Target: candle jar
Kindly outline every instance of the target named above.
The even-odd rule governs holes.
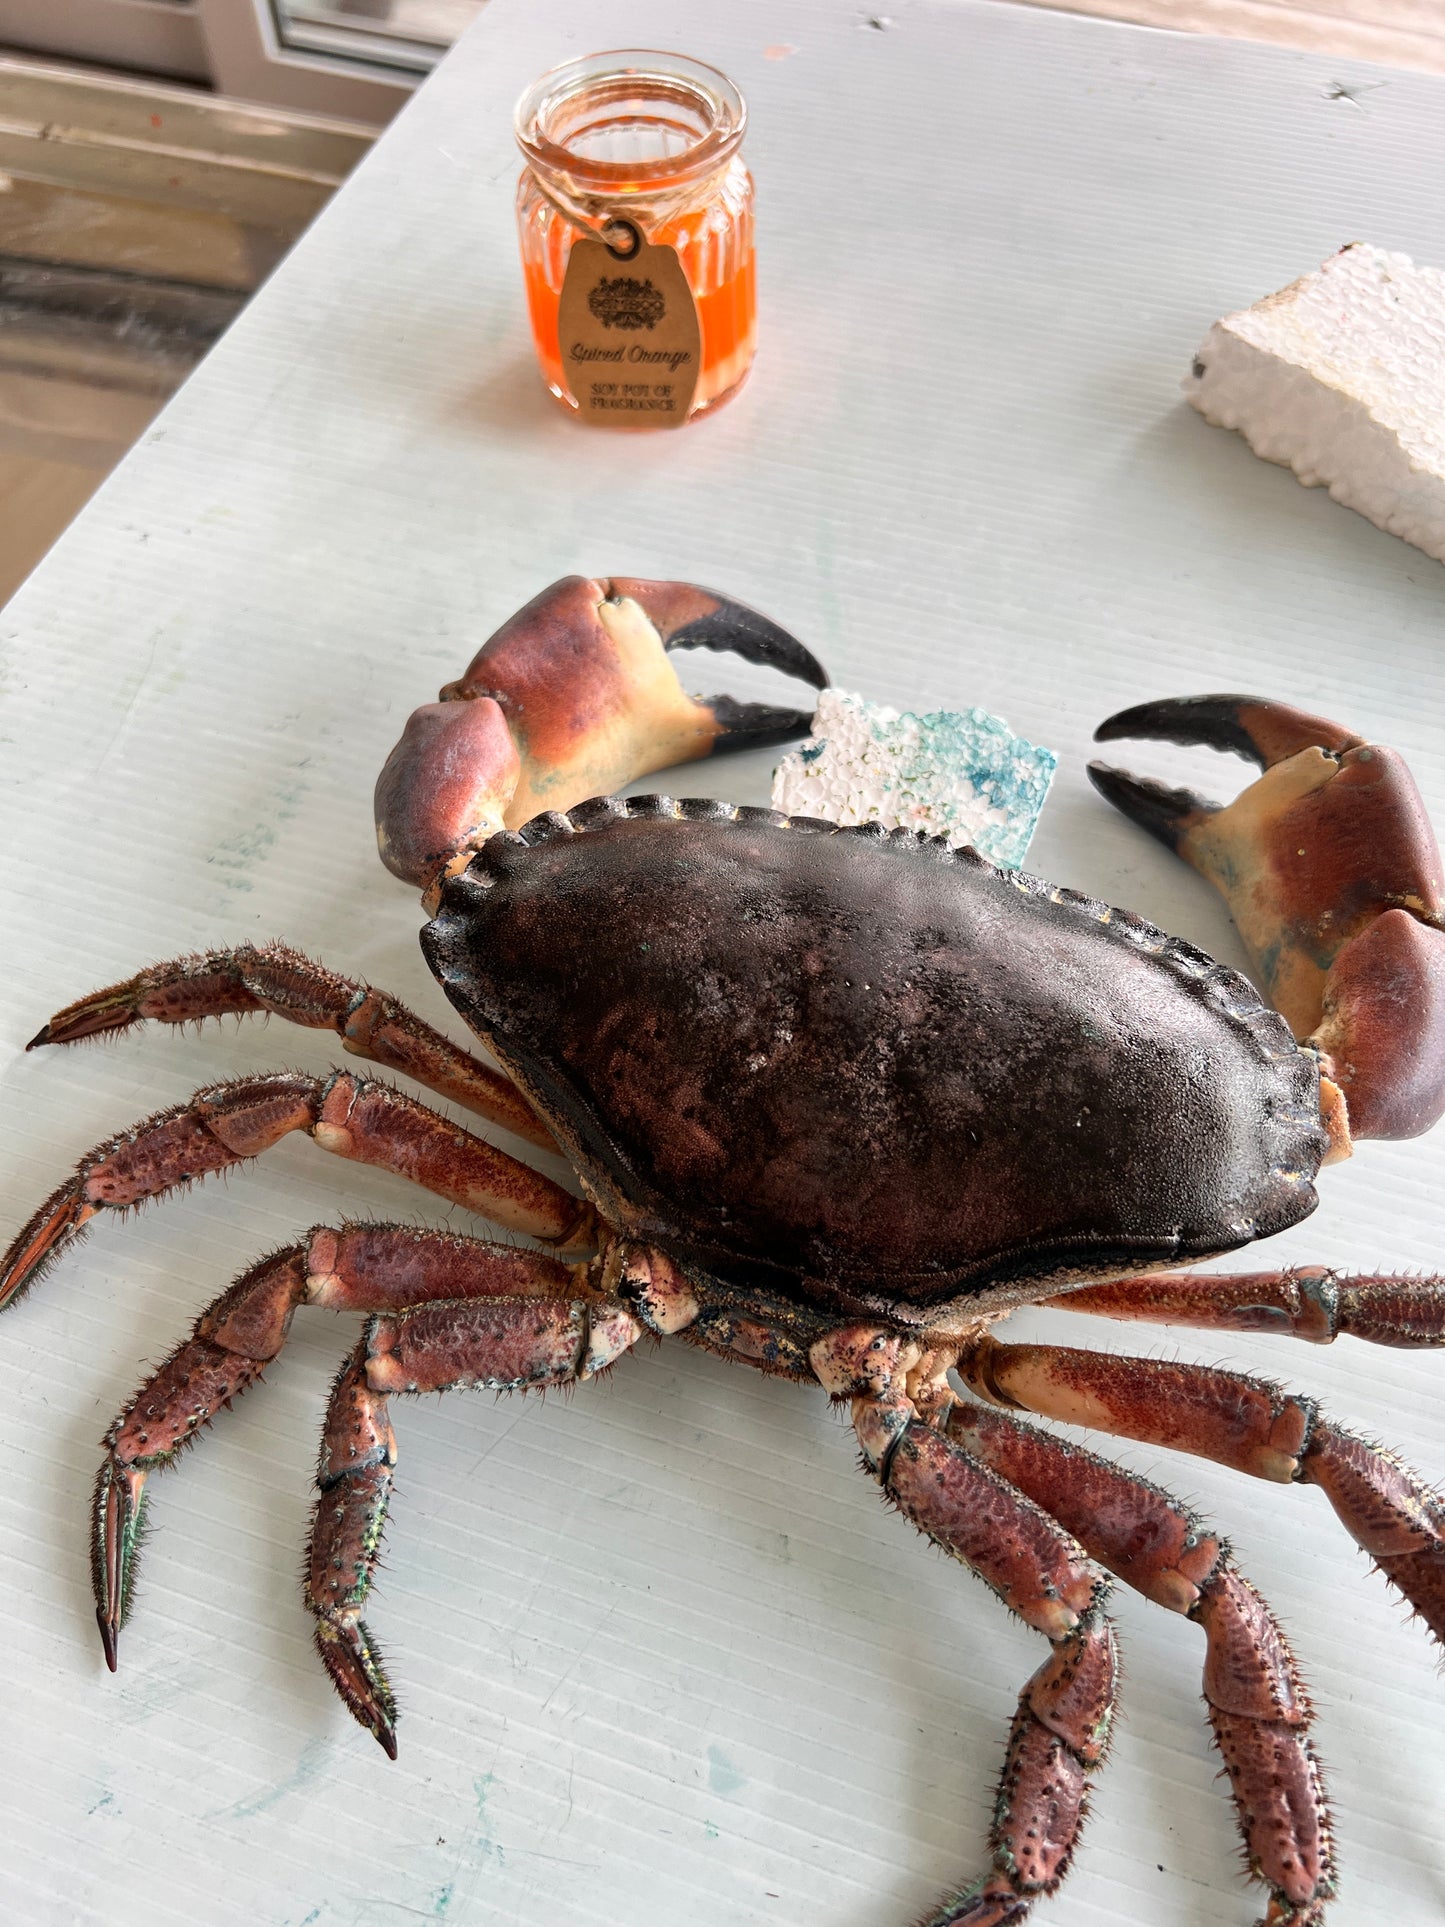
[[[673,54],[628,50],[578,59],[541,76],[517,104],[515,130],[526,163],[518,187],[518,222],[527,301],[537,358],[548,388],[567,408],[600,425],[632,428],[677,425],[714,409],[736,392],[747,375],[755,348],[753,185],[739,152],[747,119],[743,98],[723,73]]]

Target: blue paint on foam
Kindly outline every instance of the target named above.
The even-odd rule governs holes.
[[[786,756],[775,777],[773,806],[849,823],[876,814],[888,828],[896,824],[945,836],[952,845],[968,841],[993,863],[1013,869],[1022,863],[1058,763],[1057,753],[1015,735],[1002,719],[981,708],[902,713],[845,690],[824,691],[813,726],[817,734]]]

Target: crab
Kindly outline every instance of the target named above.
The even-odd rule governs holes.
[[[907,831],[840,827],[712,801],[615,795],[624,782],[685,759],[802,733],[806,714],[686,696],[666,657],[670,647],[730,648],[823,686],[823,669],[791,635],[734,601],[683,584],[571,578],[542,593],[483,646],[462,678],[413,716],[377,782],[377,834],[387,867],[425,892],[424,953],[447,996],[501,1068],[484,1065],[388,996],[270,944],[158,964],[51,1017],[34,1046],[257,1010],[337,1032],[343,1046],[572,1161],[581,1198],[413,1097],[359,1070],[259,1075],[219,1085],[100,1144],[23,1228],[0,1263],[0,1304],[16,1297],[99,1211],[125,1211],[303,1132],[329,1153],[385,1167],[531,1241],[528,1246],[384,1223],[321,1226],[255,1264],[210,1306],[108,1431],[91,1520],[97,1623],[112,1670],[129,1610],[149,1480],[279,1356],[299,1305],[366,1312],[364,1335],[337,1377],[324,1426],[304,1591],[321,1659],[350,1713],[396,1757],[396,1701],[365,1618],[396,1463],[391,1398],[468,1387],[535,1391],[599,1378],[642,1340],[674,1338],[819,1389],[848,1410],[868,1476],[934,1544],[976,1572],[1049,1646],[1013,1717],[984,1875],[941,1898],[926,1927],[1007,1927],[1064,1879],[1111,1732],[1119,1668],[1107,1602],[1115,1578],[1202,1629],[1205,1702],[1271,1927],[1319,1927],[1337,1887],[1329,1816],[1302,1683],[1283,1631],[1214,1528],[1166,1491],[1022,1416],[1030,1413],[1202,1456],[1265,1480],[1312,1484],[1438,1638],[1445,1638],[1445,1504],[1417,1474],[1298,1395],[1230,1371],[1005,1340],[994,1329],[1012,1309],[1042,1302],[1116,1318],[1416,1347],[1445,1343],[1445,1281],[1304,1270],[1192,1274],[1186,1268],[1293,1226],[1316,1206],[1315,1174],[1360,1136],[1413,1136],[1445,1112],[1445,902],[1434,835],[1399,757],[1285,705],[1232,695],[1149,703],[1110,718],[1097,733],[1206,743],[1251,755],[1264,773],[1229,809],[1098,764],[1098,788],[1225,889],[1265,990],[1137,916]]]

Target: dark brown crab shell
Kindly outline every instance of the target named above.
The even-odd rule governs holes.
[[[446,890],[422,946],[447,995],[543,1112],[609,1221],[706,1274],[801,1301],[931,1323],[1034,1296],[1041,1287],[1220,1254],[1294,1224],[1315,1208],[1314,1176],[1324,1151],[1316,1065],[1243,977],[1135,916],[907,832],[849,829],[711,801],[603,798],[494,837]]]

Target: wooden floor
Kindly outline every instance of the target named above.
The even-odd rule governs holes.
[[[1016,0],[1016,4],[1029,4],[1163,28],[1250,39],[1293,48],[1445,74],[1445,4],[1440,0],[1321,0]]]
[[[145,382],[116,386],[83,377],[70,379],[38,356],[28,365],[7,367],[0,363],[0,607],[4,604],[158,412],[171,385]]]
[[[372,131],[226,101],[202,91],[8,55],[0,46],[0,184],[0,509],[0,606],[7,601],[369,146]]]
[[[0,603],[2,607],[98,487],[108,470],[68,461],[6,452],[0,437]]]

